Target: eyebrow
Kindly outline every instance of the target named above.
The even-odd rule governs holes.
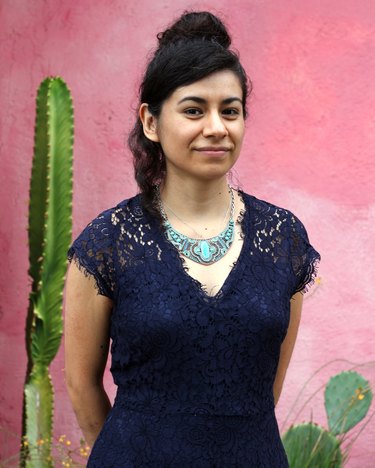
[[[178,102],[178,104],[180,104],[186,101],[193,101],[200,104],[207,104],[207,100],[203,98],[195,96],[189,96],[185,97]],[[242,104],[242,100],[240,98],[236,97],[230,97],[223,100],[222,99],[222,104],[226,105],[236,101]]]

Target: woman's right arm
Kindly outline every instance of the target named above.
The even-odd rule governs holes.
[[[98,435],[111,408],[111,404],[103,386],[103,376],[107,360],[109,347],[109,326],[112,302],[108,297],[97,294],[95,287],[95,279],[91,276],[85,276],[72,260],[67,276],[66,283],[65,310],[65,377],[69,396],[79,424],[82,430],[86,442],[92,447]]]

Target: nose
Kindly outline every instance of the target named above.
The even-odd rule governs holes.
[[[224,121],[223,120],[221,115],[217,111],[213,111],[206,115],[204,122],[203,133],[202,131],[204,137],[218,137],[222,138],[228,135],[228,131]]]

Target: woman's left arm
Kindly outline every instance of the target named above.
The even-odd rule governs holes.
[[[303,301],[303,294],[299,292],[292,296],[290,303],[290,319],[287,334],[281,346],[279,362],[273,388],[275,406],[276,406],[280,396],[287,369],[290,361],[296,340],[300,321]]]

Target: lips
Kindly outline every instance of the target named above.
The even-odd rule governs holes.
[[[223,146],[205,146],[207,147],[202,147],[196,148],[196,151],[200,153],[203,156],[207,158],[225,159],[231,149],[231,148]]]
[[[204,147],[196,148],[197,151],[204,152],[221,152],[219,153],[230,151],[230,148],[221,146],[220,147],[212,146],[206,146],[208,147]]]

